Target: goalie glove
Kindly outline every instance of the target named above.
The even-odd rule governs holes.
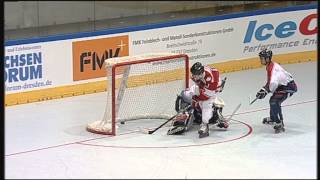
[[[261,99],[263,99],[268,93],[268,92],[264,87],[262,88],[257,92],[256,97],[256,98]]]

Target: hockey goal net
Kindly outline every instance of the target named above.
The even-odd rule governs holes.
[[[119,126],[118,125],[127,121],[145,119],[143,120],[168,119],[176,113],[174,106],[176,97],[181,91],[189,86],[189,59],[187,55],[183,54],[159,53],[154,53],[152,54],[147,54],[131,56],[111,58],[105,60],[105,65],[107,73],[107,94],[105,111],[102,119],[97,121],[92,122],[87,125],[87,131],[99,134],[112,135],[116,135],[116,130]]]

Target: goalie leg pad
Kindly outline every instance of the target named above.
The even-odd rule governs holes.
[[[194,120],[193,121],[194,124],[201,124],[202,120],[202,114],[201,110],[194,110],[193,113]]]
[[[184,133],[186,130],[187,124],[188,126],[189,117],[190,117],[188,113],[181,113],[176,116],[176,117],[173,121],[172,125],[169,130],[168,129],[167,135],[178,135]]]
[[[184,133],[186,128],[184,127],[186,126],[173,126],[172,128],[168,130],[167,135],[179,135]]]
[[[222,109],[224,108],[220,107],[213,106],[212,109],[213,107],[213,113],[212,117],[209,121],[209,124],[217,124],[217,127],[222,128],[228,128],[229,125],[226,121],[222,114]]]

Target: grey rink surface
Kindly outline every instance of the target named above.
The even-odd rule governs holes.
[[[224,116],[229,116],[237,105],[241,103],[240,110],[233,116],[227,131],[214,126],[210,125],[210,137],[199,139],[197,133],[197,126],[180,136],[167,136],[168,125],[151,135],[141,133],[140,128],[155,128],[165,120],[145,120],[128,122],[124,125],[118,123],[117,136],[111,136],[92,134],[85,130],[87,123],[101,119],[104,113],[106,92],[7,107],[5,109],[5,178],[21,178],[25,179],[38,178],[71,178],[103,179],[116,178],[141,178],[145,179],[156,178],[209,178],[213,179],[228,178],[235,179],[242,178],[279,178],[294,179],[317,178],[317,62],[307,62],[303,63],[283,65],[283,67],[293,75],[298,87],[298,92],[284,102],[282,106],[286,131],[280,134],[274,134],[272,126],[262,124],[262,118],[268,116],[270,94],[264,99],[249,105],[250,95],[252,100],[256,92],[266,83],[266,73],[265,68],[222,74],[227,80],[224,91],[219,96],[226,102],[223,111]],[[172,104],[167,106],[172,109]]]

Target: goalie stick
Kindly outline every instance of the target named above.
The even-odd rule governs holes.
[[[190,107],[192,106],[190,105],[189,105],[186,107],[181,111],[173,116],[163,123],[158,127],[152,130],[144,130],[142,129],[141,131],[146,134],[152,134],[156,131],[162,127],[170,121],[174,119],[180,112],[184,112],[185,111]]]

